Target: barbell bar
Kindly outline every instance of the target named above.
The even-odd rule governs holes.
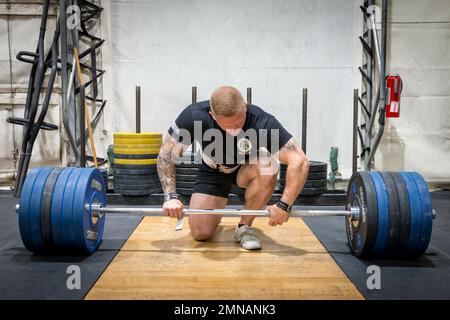
[[[163,214],[163,209],[159,207],[133,206],[134,207],[120,206],[109,206],[103,207],[94,204],[92,205],[86,205],[86,210],[93,210],[93,217],[102,217],[99,213],[104,214],[126,214],[142,216],[159,216]],[[198,215],[218,215],[230,217],[250,216],[263,217],[270,217],[269,210],[230,209],[183,209],[183,216]],[[305,209],[301,210],[292,210],[289,214],[290,217],[302,218],[305,217],[349,217],[353,221],[357,221],[359,218],[360,210],[356,207],[350,207],[350,210],[309,210]],[[436,216],[436,211],[432,209],[433,220]],[[19,205],[16,205],[16,211],[18,211]]]
[[[131,207],[121,206],[108,206],[104,207],[94,204],[86,204],[86,210],[92,210],[94,217],[101,217],[101,214],[127,214],[147,216],[157,216],[163,214],[163,209],[159,207],[143,207],[135,206]],[[198,215],[210,215],[243,216],[269,217],[269,211],[267,210],[230,209],[183,209],[183,216]],[[359,209],[356,207],[351,207],[350,210],[292,210],[290,213],[290,217],[323,217],[340,216],[349,217],[353,220],[359,220]]]
[[[392,258],[414,258],[423,254],[427,249],[431,235],[432,223],[435,213],[432,208],[431,197],[425,181],[420,174],[413,172],[355,172],[349,182],[345,210],[293,210],[291,217],[313,217],[344,216],[345,221],[348,246],[354,255],[361,258],[387,257]],[[106,200],[104,180],[100,171],[94,168],[52,168],[46,167],[32,169],[26,178],[19,202],[16,208],[19,218],[19,227],[23,243],[27,249],[34,252],[49,251],[57,251],[66,254],[72,251],[90,253],[96,252],[101,243],[106,216],[112,214],[159,215],[163,213],[162,207],[144,207],[106,206]],[[252,215],[262,217],[270,215],[267,210],[250,210],[220,209],[210,210],[184,209],[184,215],[194,215],[207,214],[231,216]]]

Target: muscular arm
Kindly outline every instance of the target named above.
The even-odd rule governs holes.
[[[176,192],[176,169],[175,164],[173,160],[177,157],[182,155],[184,151],[189,147],[180,143],[175,139],[168,134],[165,139],[160,149],[158,157],[157,168],[158,174],[164,193]]]
[[[278,151],[278,159],[283,163],[287,164],[286,179],[286,185],[281,200],[292,205],[300,193],[307,179],[309,168],[309,163],[306,156],[294,138],[292,138]]]

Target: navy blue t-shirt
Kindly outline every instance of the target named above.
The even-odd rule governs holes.
[[[195,140],[199,143],[203,152],[203,162],[209,166],[220,171],[227,172],[227,168],[232,170],[241,164],[246,162],[259,152],[264,149],[273,154],[285,145],[292,137],[292,136],[279,122],[275,117],[255,105],[248,104],[247,107],[245,123],[241,133],[237,136],[232,136],[220,128],[209,112],[211,110],[209,101],[202,101],[188,106],[183,110],[169,130],[169,134],[180,142],[186,145],[191,145]]]

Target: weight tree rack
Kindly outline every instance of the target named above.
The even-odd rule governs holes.
[[[16,55],[19,61],[31,64],[27,95],[23,117],[12,116],[7,119],[9,123],[23,126],[23,133],[19,164],[17,170],[16,180],[14,189],[16,198],[20,196],[23,183],[27,173],[35,141],[40,129],[47,130],[58,130],[58,126],[44,121],[47,112],[51,97],[55,90],[56,77],[59,72],[61,79],[61,101],[63,125],[69,146],[67,150],[68,158],[67,165],[74,166],[85,166],[85,152],[84,148],[87,135],[84,129],[80,130],[77,126],[84,114],[80,104],[86,99],[92,102],[92,109],[97,111],[89,124],[93,129],[99,123],[106,101],[101,98],[101,87],[97,84],[104,72],[97,68],[97,58],[100,46],[105,42],[91,33],[98,23],[103,9],[98,5],[99,0],[88,1],[84,0],[59,0],[59,13],[57,20],[50,47],[45,48],[45,39],[47,35],[47,23],[50,11],[58,1],[44,0],[42,8],[42,14],[37,49],[33,52],[21,51]],[[80,47],[88,47],[77,56],[80,60],[88,56],[91,58],[86,62],[81,62],[81,74],[89,74],[90,80],[81,86],[75,75],[77,73],[74,52],[80,52]],[[72,18],[75,14],[78,18],[71,29],[68,19]],[[87,87],[91,88],[90,95],[81,96]],[[40,98],[41,93],[45,93],[41,103]],[[48,85],[43,90],[45,81]]]
[[[88,136],[87,129],[81,128],[81,119],[84,115],[82,110],[83,100],[86,100],[95,114],[90,122],[93,130],[97,127],[107,101],[101,98],[102,92],[99,82],[105,71],[101,69],[101,46],[105,42],[94,34],[95,28],[99,26],[102,9],[99,5],[99,0],[59,0],[59,7],[61,35],[61,57],[62,111],[62,118],[67,138],[68,164],[72,166],[86,166],[85,158],[89,160],[93,157],[86,156],[84,147]],[[83,84],[84,90],[77,82],[74,51],[79,52],[79,57],[82,74],[88,74],[91,79]],[[74,6],[79,8],[80,19],[78,28],[68,29],[66,21],[70,20],[70,15],[77,14],[74,10],[70,11]],[[83,98],[82,92],[87,93]],[[81,60],[89,60],[84,62]]]
[[[360,125],[357,116],[358,112],[355,109],[354,116],[354,131],[358,133],[354,135],[354,145],[359,136],[361,148],[361,166],[364,171],[370,171],[374,165],[374,156],[383,135],[385,122],[385,111],[386,89],[385,85],[386,71],[387,26],[388,0],[382,0],[381,17],[381,38],[378,33],[376,23],[376,0],[365,0],[363,5],[360,6],[363,16],[363,35],[359,37],[363,50],[363,54],[362,65],[359,69],[362,79],[362,93],[359,97],[355,89],[355,105],[360,104],[363,122]],[[378,116],[378,130],[375,130],[375,121]],[[355,170],[355,163],[356,159],[354,158],[353,170]],[[356,151],[353,156],[356,157]]]

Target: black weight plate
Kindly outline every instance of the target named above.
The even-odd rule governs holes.
[[[185,175],[197,175],[198,171],[198,168],[178,168],[177,166],[176,170],[176,174]]]
[[[320,187],[318,188],[303,188],[300,194],[300,196],[313,196],[320,195],[326,192],[327,191],[327,187]]]
[[[193,188],[176,188],[176,192],[180,194],[181,195],[191,195],[193,192]]]
[[[176,186],[182,188],[194,188],[195,182],[188,182],[176,180]]]
[[[176,174],[176,180],[178,184],[178,181],[183,182],[195,182],[197,176],[195,175],[190,175]]]
[[[315,161],[309,161],[309,172],[320,172],[327,171],[327,163]],[[287,165],[285,164],[280,164],[280,170],[282,171],[286,171],[287,167]]]
[[[115,173],[114,178],[115,179],[124,180],[137,181],[141,181],[145,180],[150,181],[159,181],[159,177],[156,173],[154,174],[125,174]]]
[[[156,159],[158,158],[158,154],[114,154],[114,158],[117,159]]]
[[[327,192],[327,187],[320,187],[318,188],[303,188],[299,196],[317,196]],[[282,186],[280,186],[280,188],[279,192],[282,193],[284,192],[284,187]]]
[[[230,193],[238,195],[245,195],[245,193],[246,189],[244,188],[238,187],[237,185],[233,185],[230,191]]]
[[[394,181],[392,177],[389,173],[385,172],[379,172],[385,184],[388,198],[389,217],[388,226],[388,236],[386,244],[385,251],[386,255],[390,255],[395,252],[398,248],[399,239],[400,219],[400,215],[399,198],[397,193],[397,189]]]
[[[139,181],[159,181],[159,177],[157,174],[139,175],[130,175],[118,174],[116,173],[113,178],[115,179],[113,180],[120,180]]]
[[[52,235],[51,220],[51,208],[53,192],[56,182],[60,174],[64,168],[54,168],[51,172],[47,178],[43,191],[41,198],[41,233],[44,245],[44,247],[50,249],[54,248],[54,244]]]
[[[124,195],[129,195],[133,196],[146,195],[157,194],[162,193],[162,189],[161,187],[157,188],[145,189],[137,189],[119,188],[116,186],[114,186],[114,189],[115,193],[121,194]]]
[[[306,188],[311,188],[326,187],[327,185],[327,180],[307,180],[304,186]],[[284,187],[285,187],[285,179],[280,179],[280,185]]]
[[[114,169],[136,170],[145,170],[152,171],[156,172],[157,168],[157,165],[155,164],[148,164],[144,165],[140,164],[139,165],[121,164],[114,164]]]
[[[108,187],[108,170],[106,169],[100,168],[102,169],[99,169],[102,175],[104,182],[106,190]]]
[[[115,185],[122,186],[129,186],[133,187],[134,186],[138,187],[147,186],[160,186],[160,182],[159,179],[150,179],[152,180],[146,179],[136,180],[116,179],[115,177],[114,181],[113,181]]]
[[[327,179],[327,172],[325,171],[321,172],[309,172],[307,179],[308,180],[316,180]],[[280,179],[285,179],[286,175],[286,171],[280,171]]]
[[[350,206],[356,206],[360,208],[360,216],[359,221],[355,222],[348,218],[345,219],[346,223],[346,229],[348,244],[350,249],[354,255],[361,258],[370,256],[374,247],[377,234],[378,210],[377,199],[375,185],[371,176],[366,172],[355,172],[352,176],[348,185],[346,205],[346,210],[350,210]]]
[[[126,183],[122,183],[115,181],[114,182],[114,188],[127,189],[137,190],[148,189],[160,188],[161,186],[160,182],[142,182],[138,183],[136,182],[129,184],[131,183],[124,182]]]
[[[156,166],[154,169],[124,169],[118,168],[115,166],[114,165],[113,174],[114,175],[118,175],[116,174],[123,175],[153,175],[157,174]]]
[[[404,180],[400,174],[396,172],[389,172],[395,183],[397,191],[399,204],[400,214],[400,220],[398,241],[397,252],[398,254],[402,255],[406,250],[408,243],[411,222],[410,209],[410,202],[409,193],[406,184]]]
[[[183,163],[181,164],[176,164],[176,168],[178,169],[185,168],[199,168],[197,167],[201,164],[191,163]]]

